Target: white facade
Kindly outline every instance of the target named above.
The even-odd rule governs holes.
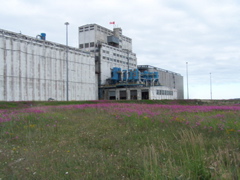
[[[154,100],[177,99],[177,90],[163,86],[151,86],[149,87],[138,87],[114,88],[108,88],[104,89],[103,87],[104,95],[104,99],[113,100],[140,100],[145,99]]]
[[[59,101],[66,100],[66,52],[66,46],[63,45],[41,40],[16,33],[3,30],[0,30],[0,101],[45,101],[51,98]],[[68,87],[69,100],[96,100],[97,98],[96,93],[97,91],[95,75],[95,64],[94,55],[75,48],[69,48],[68,53],[68,63],[69,89]]]
[[[175,99],[179,98],[177,96],[177,90],[175,89],[164,86],[151,86],[149,92],[149,99],[155,100],[170,99]]]

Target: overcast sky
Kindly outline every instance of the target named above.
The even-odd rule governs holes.
[[[219,99],[240,98],[240,0],[9,0],[5,1],[1,1],[0,10],[0,29],[3,29],[35,37],[39,34],[43,32],[47,34],[47,40],[58,43],[65,44],[66,32],[65,22],[69,22],[69,46],[78,47],[78,27],[87,24],[95,23],[112,30],[113,26],[108,23],[115,20],[117,27],[121,27],[125,36],[132,38],[133,44],[133,52],[137,53],[138,65],[144,65],[146,64],[179,73],[184,77],[185,97],[187,97],[187,81],[186,74],[188,66],[188,71],[189,99],[210,99],[210,78],[212,81],[212,99]]]

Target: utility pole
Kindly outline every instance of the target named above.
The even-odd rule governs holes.
[[[210,95],[212,101],[212,85],[211,72],[210,74]]]
[[[188,62],[186,62],[186,71],[187,85],[187,99],[189,99],[189,94],[188,81]]]

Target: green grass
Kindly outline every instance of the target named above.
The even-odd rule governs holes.
[[[139,100],[121,100],[115,101],[111,100],[91,101],[26,101],[14,102],[10,102],[0,101],[0,109],[4,109],[15,108],[15,109],[31,107],[38,106],[52,106],[81,104],[90,104],[103,103],[101,102],[108,103],[116,103],[114,102],[121,103],[129,103],[148,104],[168,104],[173,105],[171,104],[188,105],[227,105],[240,104],[240,100],[214,100],[208,101],[193,99],[189,100]]]
[[[9,112],[16,112],[11,121],[0,123],[0,179],[84,179],[150,179],[165,179],[188,180],[197,179],[201,180],[216,179],[240,179],[240,134],[236,130],[232,131],[207,130],[203,128],[192,128],[181,122],[184,119],[192,119],[196,118],[196,114],[201,118],[205,118],[207,122],[211,120],[213,116],[220,113],[219,111],[214,111],[203,113],[179,113],[173,114],[179,117],[175,121],[171,121],[172,117],[169,114],[169,110],[160,110],[162,115],[151,117],[145,114],[139,115],[133,113],[129,116],[125,116],[123,112],[109,111],[103,108],[68,109],[48,107],[45,113],[30,113],[10,109]],[[232,121],[228,124],[230,125],[239,120],[239,112],[234,113],[222,111],[225,116],[225,120]]]

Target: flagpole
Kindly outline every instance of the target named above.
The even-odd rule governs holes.
[[[108,24],[112,24],[113,26],[113,30],[115,27],[115,21],[113,21]]]

